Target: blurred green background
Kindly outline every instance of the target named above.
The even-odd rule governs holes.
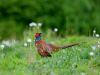
[[[100,32],[100,0],[0,0],[0,40],[7,38],[18,38],[22,36],[24,29],[25,31],[28,27],[30,22],[41,22],[43,23],[42,30],[44,30],[44,31],[49,29],[58,28],[59,30],[58,34],[61,34],[63,36],[65,33],[69,35],[85,35],[87,36],[92,33],[92,32],[95,28],[99,34]]]

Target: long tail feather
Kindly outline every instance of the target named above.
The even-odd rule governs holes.
[[[72,44],[71,44],[59,47],[59,49],[63,49],[71,47],[78,45],[80,44],[78,43],[74,43]]]

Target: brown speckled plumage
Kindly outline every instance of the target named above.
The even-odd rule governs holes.
[[[37,48],[39,54],[43,57],[50,57],[52,52],[54,52],[58,51],[62,49],[68,48],[76,45],[79,45],[79,43],[70,44],[70,45],[61,46],[61,47],[50,44],[46,43],[45,41],[41,40],[41,33],[36,33],[35,38],[36,36],[35,45],[36,49]]]

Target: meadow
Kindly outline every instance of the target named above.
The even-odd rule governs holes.
[[[100,75],[100,41],[99,37],[95,37],[77,36],[67,36],[63,38],[55,36],[55,33],[51,35],[51,31],[48,31],[48,33],[43,33],[43,39],[47,42],[57,45],[61,46],[62,45],[68,44],[76,42],[79,42],[80,44],[80,45],[65,49],[59,51],[52,54],[51,53],[52,57],[42,57],[38,54],[36,49],[34,45],[35,40],[34,35],[36,31],[40,32],[42,31],[38,28],[32,28],[34,29],[29,28],[29,30],[24,32],[24,38],[20,41],[15,41],[17,42],[13,45],[12,46],[0,45],[0,75]],[[57,31],[57,29],[54,30]],[[28,38],[30,37],[31,39]]]

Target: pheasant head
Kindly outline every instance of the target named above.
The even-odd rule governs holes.
[[[41,39],[41,33],[36,33],[35,35],[35,39],[36,41],[40,41]]]

